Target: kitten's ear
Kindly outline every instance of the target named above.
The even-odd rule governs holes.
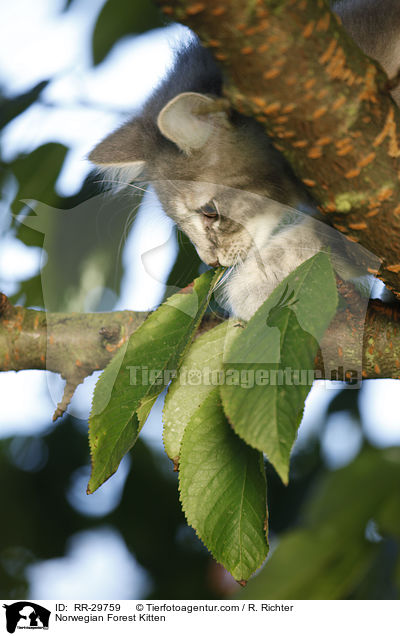
[[[126,169],[131,179],[134,179],[144,174],[146,166],[146,162],[143,157],[141,139],[142,136],[134,122],[129,122],[108,136],[95,147],[88,156],[89,160],[101,168],[107,168]]]
[[[207,142],[210,136],[219,128],[229,126],[226,113],[213,109],[214,99],[199,93],[185,92],[170,100],[158,115],[157,124],[160,131],[165,137],[172,141],[182,150],[188,154],[203,147]]]

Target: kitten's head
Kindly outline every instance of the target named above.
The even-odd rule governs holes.
[[[144,107],[142,113],[103,140],[90,154],[89,159],[102,168],[114,172],[113,178],[122,182],[143,181],[153,185],[165,211],[192,240],[202,260],[209,264],[231,265],[247,254],[252,247],[266,240],[281,216],[279,203],[293,204],[299,197],[299,189],[286,164],[257,123],[234,112],[226,113],[218,96],[190,91],[173,94],[169,77]],[[167,93],[168,100],[163,99]]]

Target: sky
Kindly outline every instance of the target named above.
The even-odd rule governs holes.
[[[42,79],[53,77],[53,81],[43,94],[42,103],[33,106],[3,131],[2,138],[4,156],[7,160],[22,152],[28,152],[48,141],[59,141],[71,148],[57,184],[59,194],[70,195],[78,190],[89,169],[86,155],[94,145],[139,106],[172,61],[171,46],[188,35],[184,27],[173,27],[136,38],[126,38],[112,50],[104,62],[95,69],[90,66],[89,36],[104,0],[75,0],[67,13],[59,13],[64,3],[60,0],[14,0],[1,5],[0,81],[6,94],[13,95],[26,90]],[[117,532],[106,527],[95,533],[86,532],[72,538],[66,558],[33,565],[29,572],[33,598],[45,598],[51,588],[53,598],[124,598],[123,583],[135,584],[138,598],[146,592],[146,576],[130,554]],[[164,287],[152,274],[151,266],[139,256],[157,249],[157,267],[167,271],[173,260],[175,247],[171,222],[163,213],[150,191],[133,231],[128,238],[123,256],[126,272],[117,308],[146,309],[155,305],[162,295]],[[23,371],[0,374],[0,391],[2,406],[0,414],[0,433],[3,437],[44,432],[48,427],[55,405],[62,397],[63,381],[49,372]],[[364,382],[361,407],[365,431],[371,442],[379,446],[400,444],[400,410],[398,406],[398,381]],[[0,288],[8,294],[16,290],[17,282],[40,271],[43,253],[37,248],[28,248],[10,235],[0,236]],[[330,419],[322,441],[322,451],[329,466],[334,470],[351,461],[358,452],[362,438],[358,426],[348,417],[334,415]],[[91,500],[81,496],[87,477],[84,466],[73,478],[69,495],[70,504],[93,515],[98,515],[117,506],[128,468],[128,459],[118,472]],[[321,417],[339,386],[316,383],[307,401],[298,445],[317,427]],[[69,410],[76,418],[87,419],[90,407],[90,397],[97,377],[96,373],[78,389]],[[143,432],[145,439],[156,446],[160,444],[162,399],[159,399]],[[0,208],[0,232],[5,218],[7,210],[4,204]],[[24,401],[16,399],[22,392],[25,397]],[[76,590],[76,581],[80,581],[81,589]],[[118,576],[109,576],[114,569]]]

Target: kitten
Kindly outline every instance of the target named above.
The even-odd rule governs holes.
[[[310,209],[312,202],[285,160],[272,145],[270,140],[258,123],[234,111],[229,113],[221,108],[222,77],[209,51],[203,48],[197,40],[179,52],[173,68],[144,106],[141,113],[102,141],[90,154],[89,159],[101,167],[116,172],[113,176],[123,182],[146,181],[152,184],[165,211],[191,239],[203,261],[209,265],[234,266],[223,287],[226,307],[236,316],[248,320],[279,283],[300,264],[325,247],[329,241],[321,234],[312,218],[292,209]],[[400,65],[389,53],[393,49],[400,58],[400,46],[395,46],[392,13],[400,25],[400,9],[394,0],[384,0],[389,10],[386,15],[369,0],[355,0],[351,2],[339,2],[335,7],[354,39],[392,74]],[[350,276],[340,257],[333,257],[335,268],[344,277]],[[391,35],[377,40],[373,24],[387,29]]]

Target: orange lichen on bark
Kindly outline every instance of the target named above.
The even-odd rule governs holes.
[[[277,133],[277,136],[281,139],[288,139],[292,138],[296,136],[296,133],[293,131],[285,131],[283,132]]]
[[[254,53],[254,48],[251,46],[246,46],[241,49],[241,54],[246,55],[248,55]]]
[[[192,5],[188,6],[186,10],[186,14],[191,16],[196,15],[206,9],[206,5],[203,3],[198,2]]]
[[[269,115],[273,113],[275,113],[279,111],[281,107],[281,103],[279,102],[275,102],[270,104],[263,109],[264,114]]]
[[[304,87],[306,90],[310,90],[316,83],[317,79],[314,77],[305,82]]]
[[[222,15],[226,12],[226,8],[222,6],[220,6],[211,10],[211,14],[217,17]]]
[[[355,223],[349,223],[349,228],[355,230],[363,230],[368,229],[368,226],[366,222],[359,222]]]
[[[346,57],[344,51],[342,47],[338,46],[335,51],[332,57],[328,63],[326,67],[326,71],[328,75],[331,79],[339,79],[346,83],[348,86],[352,86],[355,82],[357,78],[356,76],[347,65]]]
[[[316,186],[316,182],[314,180],[306,178],[303,178],[302,180],[305,185],[309,187],[314,187]]]
[[[377,199],[378,197],[378,201],[382,202],[389,199],[393,196],[394,192],[393,189],[386,186],[386,187],[381,188],[381,189],[378,194]]]
[[[287,113],[289,113],[296,109],[297,105],[293,103],[290,103],[283,107],[282,112],[286,114]]]
[[[377,104],[376,91],[376,70],[375,65],[369,64],[364,78],[364,89],[360,93],[358,97],[359,101],[369,101]]]
[[[318,92],[316,95],[317,99],[323,99],[327,96],[329,92],[328,89],[324,88],[319,91]]]
[[[386,137],[389,137],[389,156],[396,158],[400,156],[400,150],[398,146],[397,138],[397,134],[396,123],[394,117],[394,110],[392,106],[390,106],[385,122],[384,126],[381,132],[375,139],[373,143],[373,147],[378,147],[384,141]]]
[[[362,168],[366,166],[373,161],[376,157],[376,153],[372,152],[358,162],[358,167]]]
[[[302,32],[302,36],[305,38],[309,38],[312,34],[314,29],[315,23],[314,19],[313,21],[312,21],[306,25]]]
[[[346,97],[342,95],[337,99],[335,101],[332,105],[331,109],[333,110],[331,111],[335,111],[337,110],[346,103]]]
[[[337,41],[336,39],[332,39],[328,46],[328,47],[324,53],[320,56],[319,60],[318,60],[321,65],[326,64],[331,58],[334,53],[335,50],[337,45]]]
[[[351,179],[356,177],[360,175],[361,169],[357,167],[357,168],[352,169],[345,173],[345,175],[344,175],[346,179]]]
[[[400,262],[399,264],[389,265],[384,268],[388,270],[389,271],[395,273],[399,273],[400,271]]]
[[[327,111],[329,109],[325,106],[319,107],[321,108],[316,109],[312,115],[312,119],[314,120],[319,118],[324,115]]]
[[[336,154],[339,156],[344,156],[354,151],[354,147],[350,144],[343,146],[341,146],[338,150],[337,148]]]
[[[327,30],[328,30],[330,22],[330,13],[327,12],[323,17],[319,19],[316,25],[316,30],[319,32],[323,32]]]
[[[274,79],[279,76],[282,70],[281,68],[275,67],[263,73],[263,78],[269,80]]]
[[[293,147],[299,148],[303,148],[307,146],[309,143],[309,141],[307,140],[299,140],[292,143]]]
[[[266,103],[265,99],[258,96],[255,96],[250,98],[252,102],[261,108],[262,108],[266,107]]]
[[[307,152],[307,156],[310,158],[315,159],[320,158],[322,155],[322,150],[320,147],[316,147],[314,146]]]
[[[252,26],[254,27],[249,27],[245,29],[244,34],[247,36],[253,36],[257,31],[257,27]]]

